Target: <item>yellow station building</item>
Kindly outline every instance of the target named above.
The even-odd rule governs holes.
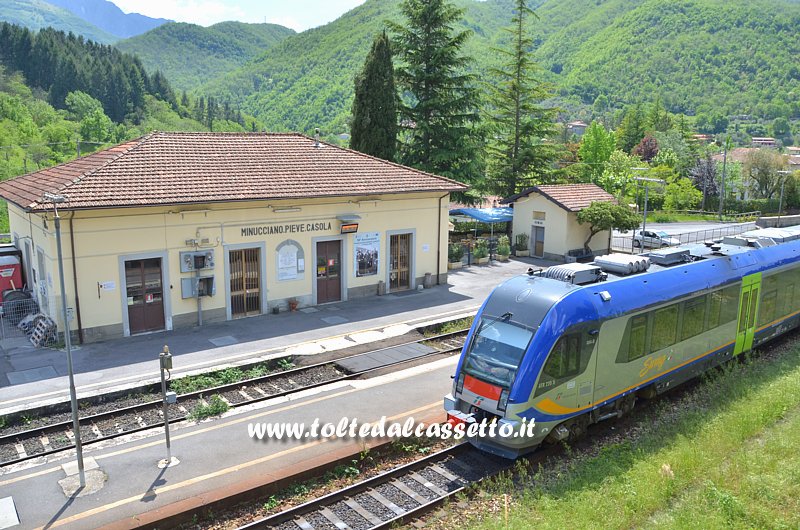
[[[65,202],[57,205],[61,219],[65,277],[71,329],[87,342],[262,314],[415,288],[424,283],[446,283],[449,193],[467,189],[463,184],[321,142],[303,135],[262,133],[163,133],[159,132],[50,168],[0,183],[0,195],[8,201],[11,234],[22,253],[27,280],[41,311],[60,323],[60,296],[53,202],[45,194],[64,196]]]

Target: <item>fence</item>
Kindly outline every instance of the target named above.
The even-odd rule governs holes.
[[[55,321],[40,312],[38,305],[35,299],[10,296],[6,293],[6,299],[0,305],[0,340],[5,341],[9,339],[27,339],[33,346],[38,347],[50,346],[57,342],[57,333]]]
[[[670,234],[670,237],[679,240],[681,244],[685,244],[700,243],[717,239],[727,236],[735,235],[755,229],[755,223],[743,223],[741,224],[733,224],[715,228],[676,234]],[[644,248],[638,248],[633,246],[633,231],[628,235],[616,235],[612,237],[612,250],[630,253],[636,253],[647,252],[654,249]]]

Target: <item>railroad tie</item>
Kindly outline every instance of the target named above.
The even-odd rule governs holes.
[[[464,482],[461,478],[451,473],[446,469],[442,467],[438,464],[434,464],[429,468],[438,474],[443,476],[452,482]]]
[[[476,470],[469,467],[468,465],[457,458],[449,459],[448,463],[453,465],[458,468],[463,476],[469,476],[475,474]]]
[[[24,447],[21,443],[18,443],[14,445],[14,446],[19,456],[19,458],[26,458],[27,454]]]
[[[449,493],[431,482],[427,479],[415,472],[408,475],[413,479],[420,483],[425,487],[437,494],[439,496],[445,496]]]
[[[295,524],[301,528],[301,530],[314,530],[314,528],[303,516],[299,516],[295,519],[294,520]]]
[[[419,504],[422,505],[426,504],[428,500],[420,495],[410,488],[400,480],[394,479],[390,484],[412,499]]]
[[[373,525],[378,525],[382,523],[382,520],[367,510],[351,498],[348,498],[343,501],[346,505],[372,524]]]
[[[260,387],[256,386],[251,388],[253,390],[254,390],[262,396],[260,397],[265,397],[269,395],[263,390]]]
[[[388,499],[379,492],[370,488],[366,493],[397,515],[402,515],[406,513],[406,510],[404,510]]]
[[[53,449],[50,445],[49,439],[47,435],[43,435],[40,437],[40,441],[45,451],[49,451]]]
[[[238,390],[238,393],[247,401],[251,401],[253,398],[244,390]]]
[[[333,524],[340,530],[346,530],[350,528],[346,523],[342,521],[339,517],[328,508],[324,507],[318,512],[327,519]]]
[[[104,436],[103,435],[99,428],[96,424],[92,424],[91,426],[91,430],[98,438],[102,438]]]

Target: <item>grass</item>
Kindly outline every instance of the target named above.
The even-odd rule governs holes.
[[[471,325],[474,317],[466,317],[461,319],[444,322],[440,324],[429,326],[424,329],[423,334],[426,337],[432,337],[437,335],[449,333],[468,329]]]
[[[516,479],[500,478],[489,488],[496,493],[511,494],[513,501],[507,520],[504,514],[480,517],[472,528],[633,528],[799,528],[800,522],[800,351],[798,347],[786,348],[773,359],[731,364],[688,393],[688,404],[676,410],[667,399],[658,404],[654,418],[637,422],[642,433],[633,440],[605,444],[597,453],[581,458],[571,458],[558,473],[525,475]]]
[[[199,403],[192,411],[189,416],[192,419],[199,421],[206,418],[220,415],[229,410],[229,406],[220,396],[215,394],[208,400],[207,404]]]
[[[294,364],[290,358],[281,358],[272,363],[263,363],[255,365],[245,370],[235,367],[203,374],[182,377],[169,382],[170,389],[180,395],[228,384],[259,377],[269,374],[276,369],[282,371],[293,368]]]

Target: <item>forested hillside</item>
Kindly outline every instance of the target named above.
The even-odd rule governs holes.
[[[118,38],[81,18],[64,9],[43,0],[2,0],[0,4],[0,21],[2,21],[36,30],[49,27],[83,36],[96,42],[107,44],[115,42]]]
[[[539,18],[533,25],[535,40],[534,56],[543,69],[541,76],[552,83],[568,118],[591,106],[598,95],[604,95],[612,108],[622,108],[629,103],[661,99],[670,111],[691,114],[750,114],[766,119],[800,115],[800,66],[796,60],[800,53],[796,30],[800,25],[800,2],[787,0],[607,0],[588,3],[581,0],[546,0],[536,10]],[[373,37],[383,28],[385,20],[398,20],[397,1],[369,0],[330,24],[292,36],[233,73],[205,84],[203,91],[230,100],[263,120],[269,129],[310,131],[319,126],[329,133],[346,132],[353,91],[353,78],[363,62]],[[455,3],[467,9],[463,25],[474,32],[464,51],[475,58],[474,69],[484,80],[496,57],[491,48],[504,38],[499,29],[508,25],[512,13],[510,0],[459,0]]]
[[[198,25],[183,23],[166,24],[141,35],[117,43],[116,48],[137,55],[149,71],[159,70],[166,73],[175,87],[188,90],[196,88],[208,80],[232,71],[264,52],[287,37],[295,34],[294,30],[273,24],[248,24],[236,22],[224,22],[206,28]]]
[[[113,3],[107,0],[47,0],[51,3],[67,10],[79,17],[120,38],[128,38],[143,33],[171,21],[161,18],[152,18],[136,13],[125,13]]]

